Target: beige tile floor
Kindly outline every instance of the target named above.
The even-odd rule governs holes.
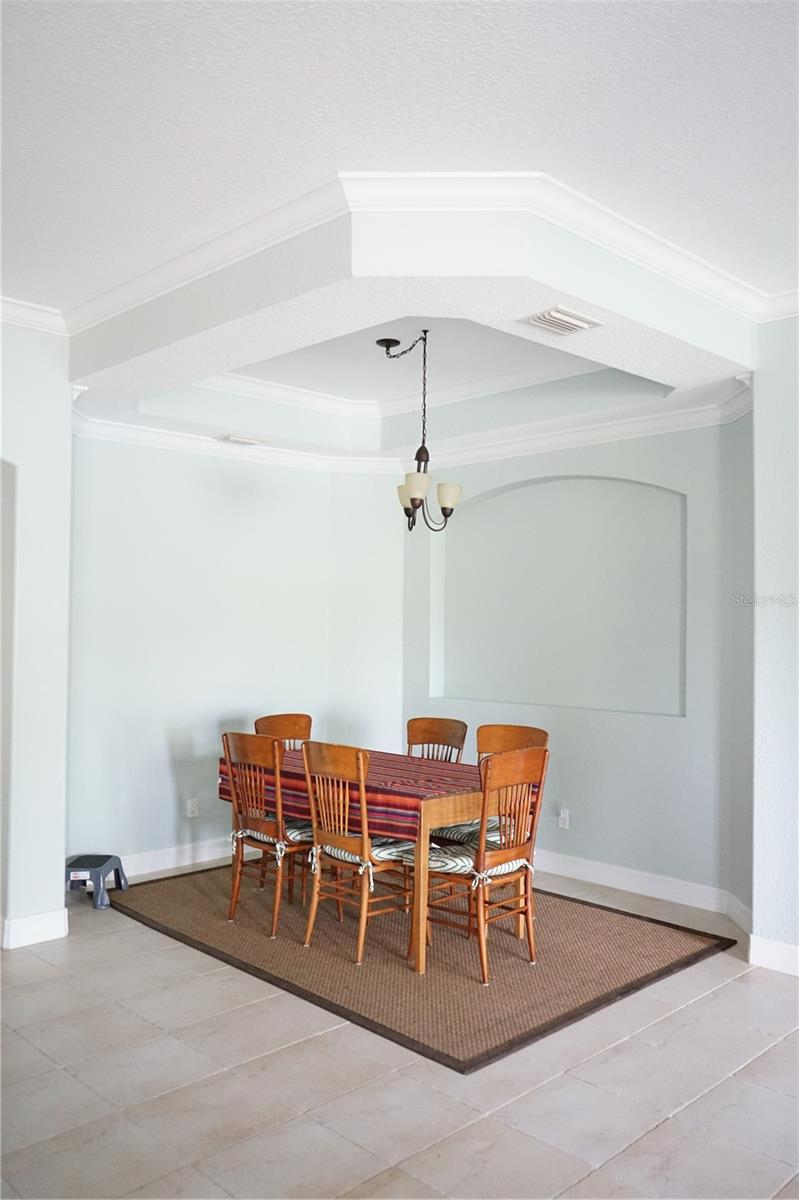
[[[337,1017],[134,923],[117,912],[95,913],[84,896],[73,896],[69,939],[2,954],[2,1195],[9,1197],[255,1197],[686,1197],[799,1197],[798,1071],[799,981],[749,966],[734,949],[651,986],[475,1074],[462,1077]],[[725,917],[538,874],[539,886],[739,937]]]

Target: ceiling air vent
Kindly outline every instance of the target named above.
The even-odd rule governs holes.
[[[224,434],[218,436],[216,440],[232,444],[250,446],[262,446],[266,444],[260,439],[242,436],[234,434]]]
[[[530,324],[539,326],[560,335],[567,335],[585,331],[603,324],[593,319],[562,308],[552,308],[527,317]]]

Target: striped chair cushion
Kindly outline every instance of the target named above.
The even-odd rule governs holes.
[[[298,820],[285,821],[286,835],[288,841],[294,843],[306,842],[313,843],[313,828],[310,822],[297,819]]]
[[[412,862],[415,845],[413,842],[384,837],[371,839],[371,856],[373,861],[379,862],[384,861],[399,860],[401,855],[409,853]],[[343,849],[328,845],[323,845],[324,852],[330,856],[339,860],[357,865],[361,865],[362,861],[360,856]]]
[[[299,820],[286,821],[286,836],[288,841],[294,843],[307,842],[312,843],[313,839],[312,823]],[[244,829],[241,836],[267,844],[276,844],[278,840],[275,836],[265,834],[259,831]]]
[[[448,847],[431,846],[429,858],[429,870],[436,872],[470,875],[476,874],[476,848],[463,845],[453,845]],[[524,867],[527,859],[521,858],[498,865],[485,872],[490,877],[499,877]],[[403,852],[401,856],[403,862],[413,863],[413,853]]]
[[[479,833],[480,823],[479,818],[478,820],[450,826],[442,827],[432,830],[431,836],[445,841],[466,844],[471,842]],[[488,822],[488,832],[498,829],[499,817],[489,817]]]

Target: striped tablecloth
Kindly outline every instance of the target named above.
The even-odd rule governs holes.
[[[369,830],[371,836],[385,836],[416,841],[418,836],[420,804],[429,797],[481,790],[479,768],[470,764],[453,764],[370,750],[368,774],[366,784]],[[284,814],[285,819],[311,819],[301,751],[285,751],[281,776]],[[231,790],[226,760],[221,759],[219,770],[219,798],[224,801],[231,801]],[[265,808],[270,809],[274,794],[274,779],[272,773],[263,770]],[[357,790],[353,789],[354,801],[351,806],[350,827],[352,832],[360,832],[360,810],[357,801]]]

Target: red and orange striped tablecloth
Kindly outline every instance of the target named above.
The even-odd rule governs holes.
[[[480,790],[480,773],[476,765],[446,763],[377,751],[370,751],[366,785],[369,831],[371,836],[386,836],[415,841],[418,837],[421,802],[429,798]],[[301,751],[285,751],[281,776],[284,814],[285,819],[311,819]],[[219,799],[225,801],[231,801],[231,790],[226,761],[221,758],[219,768]],[[274,777],[264,769],[264,797],[267,810],[274,795]],[[351,811],[351,832],[360,831],[360,812],[355,788]]]

